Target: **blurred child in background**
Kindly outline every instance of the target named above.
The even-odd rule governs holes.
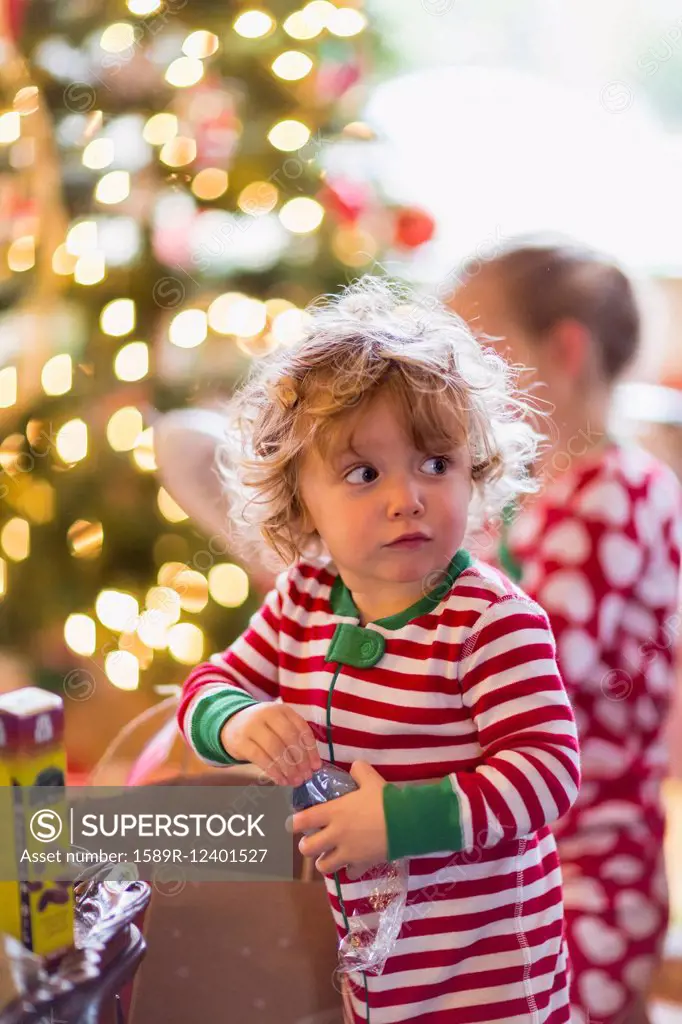
[[[475,554],[502,567],[548,614],[557,643],[558,662],[578,723],[582,761],[582,785],[576,804],[553,828],[562,862],[568,943],[573,975],[571,995],[574,1024],[646,1024],[645,995],[660,952],[669,914],[662,846],[665,825],[659,789],[667,768],[663,733],[674,684],[674,654],[677,642],[682,492],[674,473],[653,457],[608,435],[608,413],[613,385],[637,351],[641,323],[632,287],[624,273],[606,258],[574,243],[522,238],[476,266],[477,273],[458,286],[451,303],[479,337],[493,343],[514,362],[527,365],[553,407],[551,437],[535,469],[542,488],[492,522]]]

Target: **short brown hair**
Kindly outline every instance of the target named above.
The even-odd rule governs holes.
[[[640,338],[640,315],[633,287],[627,275],[609,257],[571,239],[544,235],[516,237],[481,263],[484,274],[489,268],[495,272],[510,312],[521,328],[538,339],[562,319],[574,319],[585,325],[591,332],[598,347],[603,372],[608,381],[615,379],[626,367],[636,354]]]

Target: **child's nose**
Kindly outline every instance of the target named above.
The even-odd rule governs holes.
[[[390,517],[395,518],[400,518],[418,515],[424,511],[424,506],[417,481],[405,481],[396,484],[391,493],[390,506]]]

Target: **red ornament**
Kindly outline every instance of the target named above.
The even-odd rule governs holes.
[[[372,194],[367,185],[346,179],[337,178],[332,181],[328,181],[319,193],[317,199],[330,214],[339,222],[347,224],[355,222],[368,208],[372,199]]]
[[[435,231],[435,221],[430,215],[421,209],[405,207],[398,210],[396,214],[394,236],[394,245],[406,248],[417,248],[431,239]]]

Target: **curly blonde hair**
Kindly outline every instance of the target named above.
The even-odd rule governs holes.
[[[227,532],[237,553],[281,568],[268,553],[275,552],[281,564],[290,565],[299,557],[318,557],[325,554],[318,532],[303,533],[305,510],[299,487],[299,471],[304,454],[314,445],[323,457],[344,437],[377,394],[389,392],[417,449],[435,454],[464,439],[470,449],[474,487],[466,532],[499,513],[517,495],[539,489],[529,472],[542,438],[533,425],[534,402],[516,387],[518,371],[493,350],[478,343],[462,319],[435,300],[418,299],[406,286],[383,278],[364,276],[336,296],[324,296],[309,306],[304,334],[294,346],[282,347],[253,364],[246,380],[226,406],[225,442],[218,451],[217,466],[229,504]]]

